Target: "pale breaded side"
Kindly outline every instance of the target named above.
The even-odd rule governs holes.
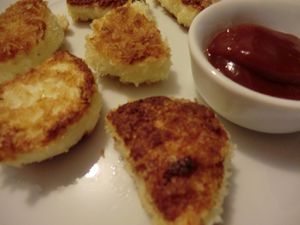
[[[54,53],[60,46],[64,38],[64,32],[61,26],[58,24],[57,19],[48,8],[46,2],[39,0],[20,0],[6,9],[0,16],[0,83],[13,78],[17,73],[22,73],[39,64]]]
[[[74,22],[75,21],[88,21],[99,18],[105,15],[105,13],[106,13],[112,9],[125,4],[129,0],[67,0],[67,5],[68,11]]]
[[[65,33],[68,32],[69,28],[69,22],[66,15],[62,14],[56,14],[57,21],[59,25],[63,30]]]
[[[162,39],[160,32],[148,7],[145,3],[139,2],[135,2],[131,4],[130,3],[112,10],[100,19],[94,20],[91,26],[93,31],[86,39],[86,62],[101,76],[109,75],[118,77],[122,83],[132,83],[137,86],[142,83],[151,83],[166,79],[168,76],[171,64],[170,57],[170,49],[166,41]]]
[[[127,103],[112,111],[106,116],[106,127],[109,133],[113,136],[117,143],[117,148],[125,160],[127,168],[135,182],[143,205],[150,215],[154,225],[210,225],[221,220],[223,199],[227,192],[231,151],[228,135],[212,110],[202,105],[190,101],[173,99],[158,96]]]
[[[34,162],[38,162],[43,160],[68,151],[69,148],[75,144],[87,133],[91,132],[98,120],[101,106],[99,93],[92,73],[85,63],[80,59],[66,52],[56,52],[53,56],[34,69],[28,72],[0,85],[0,162],[7,165],[19,166]]]
[[[179,24],[181,24],[186,27],[190,26],[195,16],[204,9],[214,3],[218,1],[219,0],[157,0],[165,9],[173,15],[174,15],[177,20]]]

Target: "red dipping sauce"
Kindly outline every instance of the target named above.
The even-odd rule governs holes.
[[[248,88],[258,92],[277,97],[296,100],[300,100],[300,39],[294,36],[252,24],[241,24],[236,26],[230,27],[216,35],[207,47],[207,52],[208,59],[213,66],[219,70],[226,76],[236,82]]]

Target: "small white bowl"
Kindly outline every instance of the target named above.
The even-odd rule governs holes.
[[[269,133],[287,133],[300,131],[300,101],[296,100],[289,100],[266,95],[253,91],[238,84],[226,77],[209,63],[204,53],[209,42],[216,33],[222,31],[229,26],[244,23],[252,23],[295,35],[300,37],[300,1],[284,0],[224,0],[209,7],[197,15],[191,25],[188,36],[190,55],[194,81],[198,91],[207,103],[220,115],[238,125],[257,131]]]

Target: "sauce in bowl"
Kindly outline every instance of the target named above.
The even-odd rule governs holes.
[[[207,53],[208,59],[213,66],[219,70],[226,76],[236,82],[248,88],[261,93],[277,97],[296,100],[300,100],[300,39],[292,35],[280,32],[263,27],[251,24],[240,24],[226,29],[215,36],[208,46]]]

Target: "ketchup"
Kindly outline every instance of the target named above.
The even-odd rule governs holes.
[[[296,100],[300,100],[300,39],[292,35],[280,32],[263,27],[251,24],[243,24],[231,27],[220,33],[212,40],[207,49],[207,53],[208,59],[212,65],[222,72],[225,76],[242,85],[258,92],[277,97]]]

